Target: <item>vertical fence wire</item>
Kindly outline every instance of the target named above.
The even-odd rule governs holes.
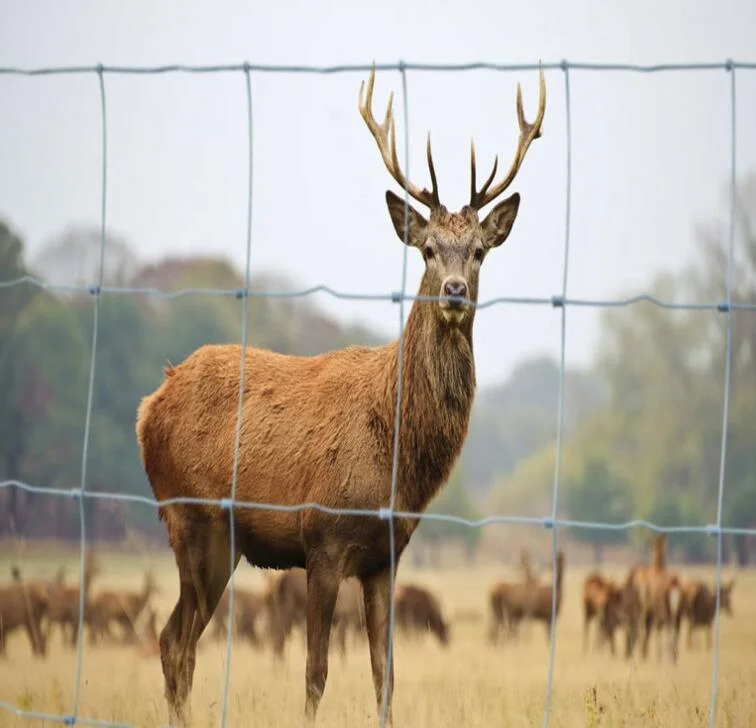
[[[404,188],[404,243],[402,255],[401,282],[399,301],[399,334],[398,345],[395,417],[394,427],[390,502],[388,512],[384,514],[389,524],[390,570],[390,581],[388,633],[386,648],[386,661],[381,702],[380,717],[381,728],[385,728],[388,718],[391,683],[393,679],[393,647],[395,612],[394,600],[396,572],[397,568],[394,517],[398,476],[404,360],[405,338],[404,305],[405,299],[409,243],[409,193]],[[409,127],[407,77],[405,66],[400,62],[400,68],[403,104],[405,176],[410,180]]]
[[[230,541],[230,564],[229,603],[227,619],[227,635],[221,708],[221,728],[226,726],[233,636],[234,632],[235,576],[237,561],[234,508],[237,490],[241,434],[242,429],[248,331],[250,275],[251,261],[251,241],[253,194],[253,117],[251,84],[249,64],[245,64],[244,70],[248,147],[248,181],[246,223],[245,258],[244,289],[238,293],[242,303],[241,346],[239,380],[239,390],[232,472],[231,492],[229,501],[221,506],[227,508],[229,515]]]
[[[551,519],[549,524],[552,531],[551,547],[552,555],[552,582],[550,636],[546,694],[543,722],[544,728],[548,728],[553,688],[556,635],[557,590],[562,587],[558,582],[558,505],[563,435],[564,407],[564,386],[566,363],[566,320],[567,308],[565,304],[567,293],[569,266],[572,196],[572,140],[570,78],[569,67],[565,60],[562,66],[564,79],[566,134],[565,195],[565,209],[563,263],[561,297],[555,300],[560,309],[560,355],[558,385],[557,419]]]
[[[99,309],[104,276],[104,261],[106,237],[107,181],[107,120],[106,89],[102,67],[98,67],[97,75],[99,85],[102,129],[101,142],[102,165],[101,174],[101,207],[99,259],[97,282],[90,290],[94,298],[90,364],[81,463],[81,477],[79,490],[76,496],[78,502],[80,522],[79,596],[74,699],[72,713],[70,717],[72,725],[76,722],[80,705],[82,674],[86,585],[90,582],[86,577],[93,564],[87,555],[86,538],[86,522],[84,500],[87,484],[87,471],[94,392],[99,325]]]
[[[726,300],[723,307],[726,318],[726,330],[721,445],[718,484],[716,523],[715,532],[717,540],[717,549],[714,632],[714,652],[711,677],[710,728],[715,728],[720,658],[721,584],[722,575],[723,543],[722,522],[728,434],[732,371],[732,347],[733,329],[732,294],[736,232],[736,216],[737,194],[736,185],[737,133],[736,98],[736,70],[731,64],[728,69],[730,78],[730,176],[729,191],[730,201],[728,239],[728,250],[725,289]]]

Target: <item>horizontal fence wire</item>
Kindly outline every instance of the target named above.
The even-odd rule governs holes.
[[[13,488],[30,493],[74,499],[78,503],[80,518],[80,579],[84,577],[86,540],[85,501],[103,500],[159,508],[176,504],[216,506],[229,512],[232,545],[229,618],[220,722],[223,727],[227,719],[234,599],[234,509],[253,509],[296,513],[312,509],[328,514],[377,518],[388,521],[391,547],[391,588],[393,596],[396,562],[393,521],[398,518],[452,523],[474,528],[500,524],[539,526],[552,531],[552,571],[555,579],[558,548],[557,528],[617,531],[644,528],[656,533],[708,535],[717,539],[716,584],[721,586],[723,536],[756,536],[756,528],[728,527],[722,524],[732,356],[732,311],[756,311],[756,303],[732,301],[735,230],[736,138],[735,70],[756,70],[756,63],[731,60],[708,63],[674,63],[650,65],[611,63],[583,63],[564,60],[550,63],[487,63],[434,64],[407,62],[321,66],[253,64],[134,66],[68,66],[37,68],[0,67],[0,76],[26,77],[95,74],[99,82],[102,125],[102,170],[99,269],[97,285],[58,285],[29,275],[0,282],[0,289],[26,285],[57,293],[92,295],[94,308],[91,357],[83,443],[80,486],[69,489],[33,485],[14,479],[0,481],[0,492]],[[230,297],[245,301],[250,298],[302,298],[321,292],[343,300],[391,301],[399,305],[399,346],[397,406],[401,398],[405,301],[438,301],[447,298],[406,294],[407,245],[404,252],[400,290],[387,293],[344,292],[322,285],[291,291],[255,291],[250,286],[253,173],[252,73],[332,74],[369,71],[373,69],[400,72],[404,104],[405,168],[409,177],[409,120],[406,75],[409,71],[430,72],[561,70],[564,74],[567,115],[566,207],[562,290],[558,295],[522,297],[504,296],[470,304],[482,310],[495,305],[545,305],[561,309],[560,352],[556,447],[551,515],[543,518],[500,514],[472,520],[444,513],[406,512],[395,509],[400,418],[400,406],[396,411],[390,504],[386,509],[337,509],[313,503],[286,505],[235,500],[243,397],[241,386],[238,405],[231,498],[217,499],[182,497],[161,500],[135,494],[87,491],[87,465],[97,347],[99,302],[102,295],[141,295],[169,299],[200,295]],[[730,72],[731,161],[729,243],[725,297],[722,302],[669,302],[647,294],[611,300],[571,298],[567,293],[569,263],[571,198],[571,131],[570,71],[651,73],[717,71]],[[563,420],[567,307],[615,308],[645,303],[669,310],[716,311],[726,316],[725,382],[723,402],[721,454],[717,493],[716,523],[665,527],[643,519],[614,523],[558,518]],[[245,287],[232,289],[190,288],[165,292],[153,287],[123,287],[103,285],[107,197],[107,128],[105,75],[109,74],[230,73],[244,73],[246,87],[249,159],[245,269]],[[124,726],[128,724],[89,719],[79,715],[82,670],[83,630],[78,631],[73,711],[68,715],[30,711],[0,700],[0,710],[22,718],[73,725]],[[715,726],[720,652],[720,593],[716,589],[715,645],[711,680],[710,725]],[[551,632],[543,726],[549,726],[555,654],[556,589],[552,589]],[[394,621],[392,598],[389,626],[387,672],[391,670]],[[387,723],[389,674],[385,675],[380,724]],[[243,304],[241,341],[244,349],[248,339],[248,318]],[[405,190],[405,237],[407,233],[408,196]],[[84,611],[82,589],[79,606],[80,624]],[[240,377],[244,375],[244,356],[240,362]]]

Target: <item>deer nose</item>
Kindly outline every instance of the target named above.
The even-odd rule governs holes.
[[[444,287],[444,296],[451,296],[461,298],[467,298],[467,286],[464,280],[457,278],[446,280]],[[458,307],[462,305],[462,301],[449,301],[449,306]]]

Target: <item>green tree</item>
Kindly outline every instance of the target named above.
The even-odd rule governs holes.
[[[563,500],[566,511],[572,519],[612,524],[622,523],[632,519],[634,507],[632,492],[627,481],[613,471],[607,459],[601,456],[588,457],[577,472],[566,478]],[[603,553],[605,546],[625,542],[628,533],[624,530],[584,529],[575,529],[575,537],[593,546],[595,564],[600,565],[603,560]]]
[[[23,386],[24,372],[28,362],[21,356],[18,328],[23,312],[32,303],[39,290],[29,283],[17,283],[0,288],[0,390],[3,394],[3,403],[0,409],[0,479],[22,480],[21,464],[27,448],[28,428],[28,419],[24,417],[25,399],[28,395]],[[6,222],[0,219],[0,282],[8,284],[28,274],[24,259],[24,243],[20,235]],[[27,498],[17,488],[11,488],[7,491],[8,511],[9,515],[7,526],[14,532],[19,525],[21,501]],[[0,526],[1,533],[4,527]]]

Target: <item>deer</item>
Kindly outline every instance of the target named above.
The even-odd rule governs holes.
[[[142,589],[138,592],[128,591],[102,590],[91,599],[88,606],[87,620],[89,625],[90,643],[94,644],[104,636],[112,640],[111,623],[116,623],[122,628],[122,644],[133,644],[139,641],[136,629],[136,625],[140,617],[147,607],[152,597],[158,590],[153,574],[150,570],[146,572]]]
[[[501,629],[506,629],[507,636],[514,639],[518,634],[521,615],[516,614],[515,604],[523,602],[529,594],[533,593],[539,582],[538,576],[533,569],[530,552],[523,548],[520,557],[520,568],[523,579],[519,582],[497,581],[489,590],[488,598],[491,615],[491,623],[488,633],[488,637],[491,644],[497,644]]]
[[[407,195],[406,200],[388,189],[385,197],[390,218],[399,240],[422,254],[424,272],[401,338],[381,347],[352,346],[314,356],[297,356],[233,344],[202,345],[178,364],[165,366],[162,384],[137,405],[136,432],[141,460],[157,502],[175,499],[158,509],[176,560],[180,587],[178,600],[160,635],[161,657],[170,722],[185,723],[191,719],[190,696],[199,639],[242,555],[253,567],[272,569],[305,568],[307,587],[306,622],[305,721],[313,722],[326,686],[331,625],[340,582],[351,575],[362,583],[373,686],[380,713],[386,691],[385,721],[392,726],[393,662],[389,648],[389,620],[396,567],[419,522],[418,516],[445,484],[466,439],[476,386],[473,346],[473,327],[481,267],[486,257],[509,237],[520,206],[519,192],[499,201],[481,221],[478,213],[511,186],[534,139],[540,137],[546,102],[545,78],[540,71],[538,111],[534,123],[525,119],[520,86],[517,91],[518,146],[507,174],[494,184],[498,164],[478,190],[474,143],[471,147],[471,201],[454,213],[441,204],[428,136],[427,158],[432,190],[413,184],[399,166],[391,96],[384,121],[378,124],[372,110],[376,68],[360,87],[358,108],[389,174]],[[230,499],[235,482],[234,500],[279,506],[274,509],[238,507]],[[329,513],[322,508],[365,510],[366,514]],[[409,196],[429,210],[428,218],[408,203]],[[206,504],[174,501],[181,497],[213,501]],[[398,448],[394,453],[395,425]]]
[[[597,624],[596,646],[600,647],[607,641],[611,654],[615,655],[615,647],[614,634],[618,626],[622,623],[623,597],[623,590],[613,579],[605,577],[598,572],[591,572],[586,578],[584,582],[582,599],[584,616],[583,629],[583,652],[587,651],[590,624],[595,617]]]
[[[395,595],[395,606],[396,624],[399,630],[408,635],[430,632],[434,634],[442,647],[447,647],[449,643],[449,627],[447,622],[444,618],[438,598],[426,588],[413,584],[402,584],[397,587]]]
[[[49,638],[54,624],[59,624],[64,644],[75,648],[80,633],[90,616],[91,599],[90,595],[93,579],[101,572],[98,561],[91,551],[87,551],[84,556],[84,572],[82,584],[74,586],[66,586],[63,580],[64,574],[62,567],[58,572],[56,580],[50,589],[47,616],[48,621],[45,639]],[[81,593],[82,589],[84,613],[80,616]],[[70,634],[67,632],[70,626]]]
[[[644,660],[648,657],[648,648],[651,634],[656,628],[659,648],[657,657],[662,658],[662,633],[666,632],[668,653],[672,663],[676,663],[678,658],[677,639],[677,617],[681,594],[679,576],[667,568],[666,560],[667,534],[660,534],[653,540],[651,564],[637,564],[630,569],[626,591],[634,590],[638,601],[637,617],[639,622],[640,631],[635,625],[628,628],[642,634],[641,653]]]
[[[283,654],[285,643],[294,628],[306,624],[307,604],[307,575],[304,569],[294,568],[284,572],[277,577],[270,578],[264,595],[265,609],[268,615],[268,625],[275,658],[280,658]],[[347,634],[350,630],[357,635],[365,628],[364,612],[360,603],[363,599],[361,584],[356,578],[346,578],[340,585],[333,613],[332,626],[335,630],[336,643],[340,651],[342,658],[346,656]]]
[[[41,628],[41,623],[47,612],[49,605],[49,590],[42,581],[25,581],[18,566],[13,566],[11,570],[13,582],[0,587],[0,656],[5,656],[7,635],[22,627],[26,632],[30,642],[32,653],[35,657],[45,657],[47,643]]]
[[[701,581],[689,581],[682,586],[680,602],[676,618],[678,634],[682,621],[688,620],[688,627],[686,644],[689,651],[692,647],[692,634],[695,628],[701,628],[706,630],[706,648],[710,651],[712,644],[712,624],[716,614],[716,584],[712,587]],[[736,582],[732,579],[721,584],[720,593],[720,611],[732,616],[732,591]]]
[[[246,637],[253,648],[261,648],[263,643],[257,629],[258,620],[263,616],[266,606],[266,595],[250,589],[246,589],[235,585],[234,590],[235,605],[234,612],[234,633],[241,637]],[[212,617],[213,625],[213,638],[217,640],[226,639],[228,635],[228,617],[230,602],[230,590],[226,588]]]

